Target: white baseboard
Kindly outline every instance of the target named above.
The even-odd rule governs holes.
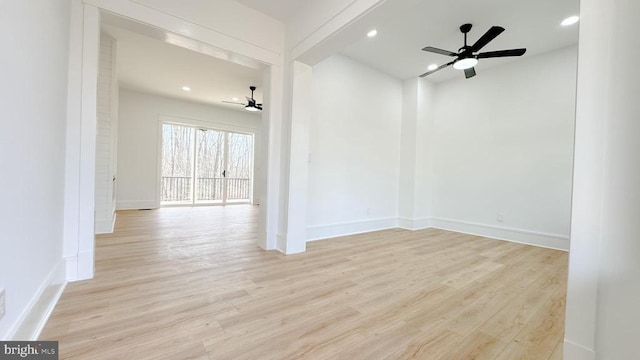
[[[37,340],[64,290],[66,285],[66,270],[64,260],[60,260],[43,281],[23,311],[7,334],[6,338],[17,341],[33,341]]]
[[[155,200],[138,200],[136,201],[118,201],[116,206],[117,210],[128,210],[149,209],[155,209],[159,207]]]
[[[89,251],[83,251],[79,252],[78,256],[77,267],[77,271],[78,271],[76,280],[83,280],[92,279],[94,275],[94,254],[93,250]]]
[[[77,256],[69,256],[64,258],[65,265],[66,269],[66,281],[69,282],[75,281],[78,279],[78,275]]]
[[[408,230],[419,230],[428,228],[432,227],[430,218],[415,218],[413,219],[400,217],[398,220],[398,227]]]
[[[76,255],[72,256],[68,256],[64,258],[66,265],[66,281],[71,282],[85,280],[93,278],[94,274],[94,255],[93,251],[83,251]]]
[[[100,219],[96,219],[95,222],[95,233],[98,234],[108,234],[113,233],[115,226],[116,216],[115,212],[110,218]]]
[[[551,234],[511,228],[493,226],[450,219],[438,218],[431,218],[431,227],[463,233],[503,240],[565,251],[569,251],[569,237],[563,235]]]
[[[287,234],[277,233],[277,241],[278,243],[277,250],[284,254],[289,255],[303,253],[306,251],[306,241],[295,241],[295,239],[290,239],[291,234]],[[303,238],[302,236],[298,239]]]
[[[307,241],[319,240],[398,227],[409,230],[419,230],[429,228],[435,228],[480,236],[496,239],[567,251],[569,247],[569,236],[551,234],[519,229],[509,228],[442,218],[421,218],[413,219],[399,217],[401,218],[387,218],[367,220],[320,226],[314,226],[307,228]],[[285,254],[286,244],[280,250]],[[278,242],[282,241],[278,235]]]
[[[595,360],[595,353],[593,349],[589,349],[580,345],[574,343],[566,339],[564,341],[563,355],[563,359],[568,360]]]
[[[276,235],[276,250],[284,254],[286,254],[286,237],[284,234],[278,233]]]
[[[394,218],[383,218],[357,221],[345,223],[327,225],[313,226],[307,228],[307,241],[312,241],[332,238],[336,237],[376,231],[398,227],[398,218],[392,217]]]

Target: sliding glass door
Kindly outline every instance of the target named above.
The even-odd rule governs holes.
[[[250,198],[251,180],[251,176],[253,168],[252,162],[253,146],[253,135],[235,133],[227,133],[227,160],[226,171],[224,179],[226,181],[225,194],[227,201],[232,202],[241,202]]]
[[[162,158],[161,203],[167,205],[212,204],[245,203],[250,202],[252,193],[253,153],[253,135],[219,130],[193,127],[168,123],[163,123],[162,128]]]

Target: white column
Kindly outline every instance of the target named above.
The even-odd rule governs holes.
[[[65,223],[64,256],[67,263],[67,279],[71,281],[93,278],[94,260],[94,217],[95,181],[96,110],[99,43],[99,10],[94,6],[83,4],[79,1],[73,1],[72,6],[70,54],[69,66],[68,115],[66,147],[65,184]]]
[[[407,80],[403,82],[402,114],[401,123],[400,156],[399,160],[400,164],[398,206],[399,217],[398,222],[399,226],[406,229],[414,230],[414,220],[415,188],[416,147],[418,112],[418,78]]]
[[[574,182],[569,274],[564,354],[565,360],[600,359],[640,359],[640,350],[636,343],[640,332],[637,325],[640,321],[640,260],[640,184],[640,121],[640,107],[638,103],[640,70],[635,61],[640,55],[636,28],[640,5],[636,0],[581,0],[581,9],[575,149]]]
[[[258,245],[262,248],[268,250],[277,249],[277,236],[279,221],[281,214],[280,202],[281,198],[280,184],[281,180],[281,156],[283,136],[282,131],[283,106],[281,100],[283,96],[283,72],[281,67],[272,64],[265,73],[263,99],[265,106],[262,116],[263,124],[261,128],[261,142],[263,161],[263,189],[262,193],[263,199],[260,203]]]
[[[306,251],[307,203],[309,148],[309,129],[312,110],[311,95],[312,67],[294,60],[293,68],[290,126],[290,142],[287,203],[286,230],[285,242],[283,251],[287,254],[300,253]]]

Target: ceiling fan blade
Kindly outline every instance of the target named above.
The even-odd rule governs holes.
[[[255,107],[260,110],[262,110],[262,104],[256,104],[256,106]]]
[[[471,47],[471,52],[477,52],[485,46],[491,41],[503,32],[505,29],[499,26],[493,26],[479,39]]]
[[[453,61],[442,65],[433,70],[431,70],[419,76],[420,77],[424,77],[438,71],[451,65],[456,61]]]
[[[441,49],[429,46],[426,47],[421,50],[425,51],[439,54],[449,56],[455,56],[459,55],[457,53],[446,50]]]
[[[464,70],[466,80],[467,79],[468,79],[475,76],[476,74],[476,72],[474,67],[472,67]]]
[[[230,104],[243,105],[247,105],[244,103],[229,101],[224,101],[224,100],[221,102]]]
[[[516,49],[504,50],[488,52],[481,53],[476,56],[478,59],[485,58],[507,57],[512,56],[521,56],[526,52],[526,48],[522,48],[520,49]]]

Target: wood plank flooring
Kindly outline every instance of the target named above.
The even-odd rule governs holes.
[[[249,206],[166,208],[157,210],[119,212],[115,233],[96,238],[96,277],[91,280],[69,284],[40,339],[60,341],[60,359],[472,359],[561,359],[566,285],[567,253],[434,229],[413,232],[395,229],[310,243],[306,254],[288,256],[256,248],[257,208]]]

